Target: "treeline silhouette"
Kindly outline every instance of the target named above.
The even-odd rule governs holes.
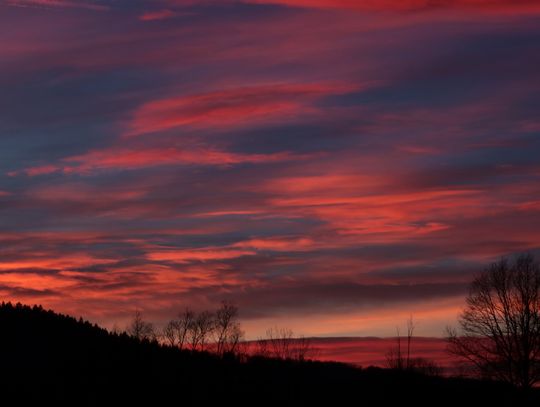
[[[268,358],[300,360],[300,361],[312,358],[317,354],[317,350],[313,347],[309,338],[295,335],[291,329],[274,327],[266,330],[265,336],[255,341],[244,341],[244,333],[238,319],[239,312],[238,307],[229,302],[223,301],[216,311],[206,310],[196,312],[188,307],[177,314],[176,318],[169,320],[161,329],[156,328],[154,324],[145,320],[140,310],[136,310],[132,319],[125,331],[128,335],[142,341],[155,341],[182,350],[186,349],[211,352],[221,356],[227,355],[242,360],[250,356],[260,356]]]
[[[540,400],[535,390],[525,396],[510,386],[495,382],[466,379],[434,377],[415,372],[376,368],[360,368],[339,363],[273,358],[259,355],[238,357],[233,352],[219,354],[164,345],[156,341],[136,338],[126,333],[112,333],[96,325],[35,306],[31,307],[19,304],[1,303],[0,308],[0,329],[1,399],[5,405],[134,406],[191,406],[224,405],[244,406],[289,405],[376,405],[413,399],[416,404],[431,404],[435,402],[498,405],[505,403],[536,403]]]
[[[197,313],[188,307],[178,314],[176,318],[171,320],[160,330],[156,331],[152,323],[146,322],[142,317],[141,311],[136,311],[133,319],[126,332],[137,339],[158,340],[172,347],[203,351],[208,350],[221,355],[229,353],[237,354],[241,351],[240,347],[244,334],[238,320],[238,307],[224,300],[216,311],[205,310]]]

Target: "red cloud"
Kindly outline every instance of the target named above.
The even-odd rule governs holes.
[[[44,175],[51,174],[54,172],[58,171],[60,169],[55,165],[44,165],[37,167],[33,167],[25,169],[23,172],[30,177],[34,177],[38,175]]]
[[[281,123],[292,117],[315,111],[311,103],[318,98],[326,95],[340,93],[354,88],[350,86],[329,84],[303,84],[297,85],[277,84],[247,87],[218,91],[202,94],[167,98],[149,102],[143,105],[136,111],[128,133],[130,136],[167,130],[183,126],[208,127],[243,125],[263,122],[279,117]]]
[[[151,11],[147,12],[141,15],[139,18],[142,21],[149,21],[162,20],[170,18],[175,17],[178,13],[168,9],[163,9],[165,10]]]
[[[199,261],[205,261],[231,259],[237,258],[243,256],[252,255],[256,253],[251,250],[241,250],[217,248],[206,248],[202,249],[190,249],[186,250],[176,249],[166,249],[152,250],[147,253],[147,257],[151,260],[158,261],[165,261],[177,263],[185,263],[196,260]]]
[[[7,0],[4,4],[9,6],[20,7],[48,8],[75,8],[91,10],[98,11],[104,11],[109,9],[109,7],[105,5],[92,2],[84,1],[62,0]]]
[[[375,9],[418,9],[440,7],[460,7],[464,6],[483,7],[512,6],[535,5],[536,1],[532,0],[246,0],[251,3],[281,4],[298,7],[329,8]]]
[[[292,7],[309,8],[344,9],[373,10],[418,10],[438,8],[479,8],[501,10],[540,10],[540,6],[536,0],[235,0],[230,0],[229,3],[273,4]],[[172,3],[182,6],[187,6],[199,4],[215,4],[219,3],[218,1],[204,0],[172,0]]]
[[[125,148],[113,148],[106,150],[93,151],[79,156],[70,157],[64,160],[71,165],[63,166],[63,171],[67,173],[83,173],[97,170],[112,169],[132,169],[166,165],[231,165],[243,163],[262,163],[283,161],[293,158],[297,158],[286,152],[270,154],[242,154],[223,151],[211,148],[185,149],[169,147],[135,149]]]
[[[455,216],[466,217],[480,216],[485,209],[483,191],[471,189],[443,189],[421,190],[410,188],[394,193],[386,192],[398,185],[407,182],[405,178],[387,179],[375,176],[337,174],[306,177],[286,177],[271,181],[261,189],[272,194],[268,204],[277,213],[283,213],[310,218],[314,217],[324,222],[327,228],[342,236],[341,245],[346,245],[348,238],[354,244],[358,244],[359,238],[371,241],[390,242],[439,232],[449,228]]]
[[[247,248],[251,248],[257,250],[267,250],[279,252],[280,251],[309,251],[315,249],[316,245],[313,239],[305,237],[297,238],[291,238],[273,237],[271,238],[255,238],[235,243],[232,247]]]
[[[396,338],[329,338],[325,339],[321,338],[317,338],[312,341],[313,347],[319,351],[318,359],[323,360],[345,362],[364,366],[376,366],[385,367],[387,362],[386,358],[389,350],[396,346]],[[445,339],[439,338],[435,338],[415,337],[412,342],[413,357],[423,357],[436,362],[446,368],[453,368],[453,364],[457,361],[447,352],[447,343]]]
[[[112,147],[108,149],[90,151],[84,154],[65,158],[61,164],[27,168],[20,171],[9,172],[10,177],[22,174],[29,176],[37,176],[60,172],[68,174],[76,173],[81,174],[104,170],[128,170],[161,166],[172,165],[226,166],[247,163],[253,164],[278,162],[290,160],[299,160],[309,158],[311,155],[295,155],[288,152],[283,152],[267,154],[246,154],[229,152],[209,147],[192,148],[160,147],[125,147]]]

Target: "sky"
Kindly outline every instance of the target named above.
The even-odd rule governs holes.
[[[0,299],[38,304],[109,326],[126,324],[136,308],[156,323],[172,318],[187,305],[197,310],[216,308],[222,300],[237,303],[247,338],[260,337],[268,327],[281,326],[309,336],[389,336],[413,314],[419,336],[444,336],[444,328],[455,323],[472,277],[493,260],[524,251],[540,253],[540,2],[529,0],[102,0],[0,0]]]
[[[388,367],[388,354],[390,349],[396,350],[397,343],[395,338],[379,338],[367,337],[365,338],[315,338],[310,341],[314,353],[318,359],[326,361],[335,361],[364,366]],[[447,343],[445,339],[439,338],[412,337],[410,352],[410,358],[422,358],[428,361],[435,361],[445,374],[461,374],[466,367],[462,360],[447,352]],[[402,346],[406,347],[405,341]]]

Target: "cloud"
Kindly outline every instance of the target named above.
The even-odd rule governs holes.
[[[31,167],[21,170],[15,171],[11,171],[7,174],[10,176],[15,176],[19,175],[24,174],[31,177],[36,176],[51,174],[56,172],[60,170],[58,166],[50,164],[41,166]]]
[[[91,152],[80,156],[70,157],[65,160],[68,162],[81,163],[72,167],[64,167],[63,171],[68,173],[73,172],[77,172],[84,173],[92,170],[113,169],[127,169],[142,168],[163,165],[228,165],[242,163],[251,163],[272,162],[281,161],[289,158],[287,153],[251,155],[236,154],[212,149],[188,150],[169,148],[161,149],[125,150],[122,149]]]
[[[146,254],[150,260],[171,262],[178,263],[186,263],[190,261],[197,261],[220,260],[242,257],[255,254],[255,251],[243,250],[238,250],[218,248],[206,248],[195,250],[163,249],[155,249]]]
[[[360,365],[364,367],[371,366],[387,367],[387,354],[389,350],[396,345],[396,338],[352,338],[316,338],[312,339],[311,344],[319,354],[318,358],[322,360],[335,361]],[[440,338],[427,338],[415,336],[412,357],[420,357],[435,361],[447,371],[451,371],[455,369],[455,365],[458,360],[447,351],[447,340]]]
[[[174,97],[148,102],[136,110],[127,135],[133,136],[167,130],[185,126],[220,128],[225,127],[260,124],[275,119],[285,122],[297,116],[318,111],[312,105],[315,100],[329,94],[336,94],[350,90],[351,86],[327,84],[282,84],[278,84],[244,87],[188,96]]]
[[[139,19],[142,21],[152,21],[163,20],[173,18],[181,14],[168,9],[162,9],[164,10],[150,11],[146,12],[141,15],[140,15]]]
[[[225,298],[235,301],[243,310],[243,317],[248,318],[259,318],[287,313],[299,315],[306,314],[317,314],[321,312],[333,313],[381,309],[385,307],[394,308],[396,304],[420,303],[428,300],[461,297],[466,293],[467,284],[461,283],[417,284],[379,284],[369,285],[350,282],[307,282],[295,280],[275,281],[272,285],[262,285],[244,289],[242,292],[235,290]]]
[[[447,8],[460,7],[509,7],[531,6],[535,5],[535,0],[520,0],[516,1],[504,0],[247,0],[252,3],[281,4],[296,7],[323,8],[369,9],[374,10],[386,9],[393,10],[401,10],[434,8],[443,7]]]
[[[35,302],[104,323],[123,323],[137,306],[158,323],[172,317],[184,306],[212,308],[225,298],[238,301],[247,333],[255,337],[276,322],[306,334],[393,335],[396,322],[414,312],[422,315],[425,334],[439,335],[463,305],[463,291],[474,272],[501,255],[540,248],[540,184],[537,97],[540,86],[537,49],[540,35],[533,3],[485,2],[304,2],[269,0],[264,8],[248,2],[189,2],[191,9],[181,8],[179,2],[108,2],[111,12],[100,13],[66,7],[55,13],[33,8],[3,7],[0,20],[6,39],[0,46],[0,171],[11,176],[0,179],[1,247],[0,282],[8,299]]]
[[[397,194],[377,193],[373,190],[382,190],[391,188],[391,182],[381,183],[367,177],[347,175],[329,177],[333,184],[327,185],[325,175],[320,175],[321,183],[317,183],[318,176],[301,179],[283,179],[275,181],[267,187],[276,192],[270,203],[278,211],[284,211],[303,216],[314,216],[325,222],[327,226],[341,234],[374,239],[382,239],[386,241],[436,232],[452,227],[447,223],[452,217],[454,208],[472,207],[480,202],[479,191],[471,190],[455,190],[449,189],[417,191]],[[288,189],[286,185],[299,186]]]
[[[31,167],[18,171],[13,171],[8,174],[14,176],[24,174],[31,177],[51,174],[57,172],[68,174],[87,174],[98,171],[115,170],[129,170],[163,166],[195,165],[200,166],[227,166],[241,164],[254,164],[275,163],[290,160],[297,160],[306,159],[310,155],[296,155],[286,152],[267,154],[247,154],[228,152],[213,148],[179,148],[171,147],[129,148],[113,147],[108,149],[92,151],[84,154],[65,158],[60,164],[35,167]]]
[[[58,8],[79,9],[83,9],[95,11],[104,11],[109,10],[109,6],[108,6],[102,2],[94,2],[74,0],[0,0],[0,5],[3,5],[17,7],[41,8],[50,9]]]
[[[310,237],[272,237],[270,238],[253,238],[245,241],[241,241],[233,244],[233,247],[248,248],[256,249],[256,250],[280,252],[309,251],[316,249],[317,245]]]
[[[51,289],[46,289],[38,290],[29,288],[22,286],[0,285],[0,291],[5,299],[4,301],[14,301],[20,302],[21,298],[28,302],[40,301],[49,300],[52,298],[58,297],[62,294]]]
[[[227,3],[269,4],[280,5],[290,7],[307,8],[330,9],[371,10],[379,10],[402,11],[411,10],[442,9],[472,9],[489,9],[507,11],[519,11],[520,9],[525,11],[540,10],[535,0],[231,0]],[[217,4],[220,2],[209,0],[169,0],[174,4],[182,6],[206,5]]]

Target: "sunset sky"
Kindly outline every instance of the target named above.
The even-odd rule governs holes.
[[[0,0],[0,298],[45,306],[109,326],[123,326],[137,308],[158,324],[188,305],[196,309],[215,308],[224,299],[237,303],[248,338],[259,337],[269,326],[284,326],[309,336],[388,336],[413,313],[419,336],[443,336],[445,326],[454,323],[473,275],[499,256],[540,249],[540,1],[507,0]]]

